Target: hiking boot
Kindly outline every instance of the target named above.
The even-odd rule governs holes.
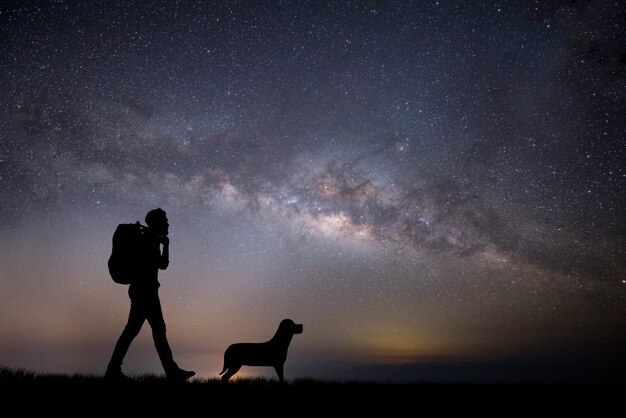
[[[178,368],[166,373],[167,380],[170,381],[182,381],[194,376],[196,373],[193,371],[189,371]]]
[[[107,369],[104,376],[104,380],[110,382],[125,382],[125,383],[134,381],[133,380],[133,379],[123,374],[124,373],[120,370],[111,370]]]

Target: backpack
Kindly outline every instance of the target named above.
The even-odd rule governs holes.
[[[130,284],[137,276],[140,270],[142,257],[141,252],[142,247],[141,243],[144,232],[147,227],[141,225],[139,221],[135,223],[125,224],[119,224],[114,232],[112,240],[112,252],[108,260],[108,270],[114,282],[120,284]]]

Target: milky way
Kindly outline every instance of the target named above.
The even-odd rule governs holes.
[[[171,216],[172,264],[161,276],[163,305],[175,351],[207,376],[217,371],[220,353],[233,339],[263,339],[284,316],[305,324],[305,333],[294,344],[294,364],[341,361],[370,363],[443,359],[485,359],[565,350],[603,355],[619,352],[626,288],[624,169],[626,124],[626,8],[622,2],[501,1],[497,2],[155,2],[150,4],[60,1],[44,6],[3,4],[0,9],[0,143],[1,319],[7,336],[0,344],[0,363],[55,370],[101,370],[127,314],[125,289],[109,280],[105,265],[115,224],[142,220],[147,211],[160,205]],[[38,349],[58,354],[70,346],[99,353],[97,358],[53,356],[54,364],[37,363]],[[141,360],[127,360],[137,370],[154,370],[157,359],[147,338]]]

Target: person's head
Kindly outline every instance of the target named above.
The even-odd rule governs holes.
[[[153,229],[157,234],[162,235],[168,235],[168,230],[169,224],[167,219],[166,212],[160,208],[150,210],[145,217],[145,221],[149,228]]]

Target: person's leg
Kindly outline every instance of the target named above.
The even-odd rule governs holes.
[[[168,377],[176,380],[185,379],[194,375],[195,373],[182,370],[174,361],[172,352],[166,336],[166,327],[159,298],[156,292],[150,299],[147,310],[147,319],[152,329],[154,343],[163,367]]]
[[[117,342],[111,358],[107,368],[107,373],[121,373],[121,367],[125,356],[133,340],[139,333],[146,318],[146,310],[143,301],[138,298],[131,298],[131,307],[127,323]]]
[[[148,322],[151,326],[154,343],[163,367],[166,372],[179,368],[173,360],[173,355],[166,336],[166,327],[158,294],[156,294],[150,296],[146,314]]]

